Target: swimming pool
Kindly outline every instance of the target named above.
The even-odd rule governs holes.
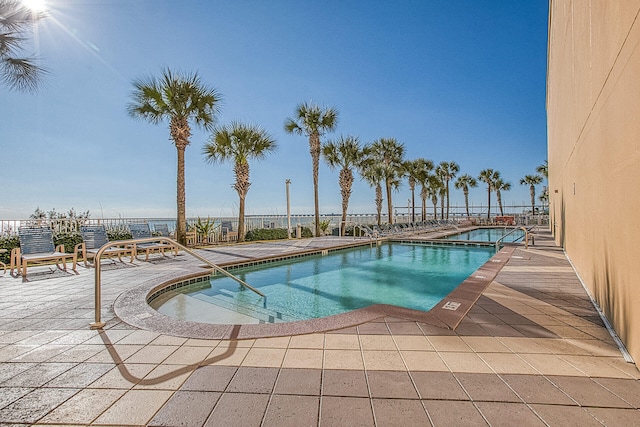
[[[502,241],[512,243],[520,241],[523,239],[525,234],[523,230],[509,227],[501,227],[497,228],[480,228],[444,237],[448,240],[459,240],[483,242],[489,242],[494,243],[498,240],[504,237]]]
[[[182,320],[210,323],[273,323],[325,317],[377,304],[387,304],[424,311],[431,308],[495,254],[495,248],[469,247],[442,247],[413,244],[385,243],[381,245],[365,246],[333,252],[326,255],[316,255],[257,266],[234,269],[232,273],[265,294],[266,299],[242,287],[232,279],[222,276],[215,277],[209,282],[198,283],[167,292],[150,303],[160,313]]]

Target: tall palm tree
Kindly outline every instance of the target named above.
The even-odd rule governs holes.
[[[453,161],[449,162],[443,161],[438,165],[436,169],[436,173],[441,179],[444,184],[444,188],[446,197],[446,218],[449,218],[450,205],[449,188],[449,183],[451,179],[455,178],[455,177],[459,171],[459,165]]]
[[[496,178],[496,172],[498,177],[500,172],[497,172],[492,169],[483,169],[478,176],[478,180],[487,184],[488,200],[487,219],[490,219],[490,207],[491,193],[493,190],[493,183]]]
[[[416,177],[416,181],[421,185],[421,190],[420,195],[422,203],[421,210],[421,220],[424,221],[426,220],[426,199],[429,197],[427,189],[433,168],[433,161],[426,159],[417,159],[424,162],[421,169],[418,173]]]
[[[341,189],[342,203],[341,235],[344,235],[349,200],[354,179],[352,169],[358,166],[363,157],[363,152],[358,138],[350,136],[344,137],[341,136],[339,140],[325,144],[322,148],[322,154],[325,160],[331,168],[341,167],[339,175],[339,184]]]
[[[434,215],[434,219],[437,219],[437,207],[438,197],[443,191],[443,185],[440,179],[437,175],[430,175],[428,180],[428,184],[425,192],[427,197],[431,199],[433,206]]]
[[[209,131],[213,128],[215,116],[219,109],[220,96],[215,89],[204,86],[196,73],[190,74],[176,73],[167,68],[163,71],[161,76],[157,78],[151,77],[134,81],[134,91],[132,95],[132,99],[127,108],[130,115],[135,118],[144,119],[156,125],[168,119],[169,123],[170,137],[177,149],[177,213],[176,236],[179,243],[186,244],[185,172],[184,152],[190,142],[191,132],[190,122]]]
[[[388,213],[389,217],[389,224],[393,224],[393,208],[391,191],[399,186],[401,178],[404,172],[403,166],[404,158],[404,145],[400,143],[394,138],[381,138],[371,143],[371,149],[373,154],[382,165],[386,189]]]
[[[502,216],[504,215],[501,195],[501,191],[509,191],[511,188],[511,183],[505,181],[499,176],[498,172],[497,175],[493,182],[493,186],[496,193],[497,202],[499,206],[500,214]]]
[[[249,180],[250,171],[249,164],[250,159],[261,160],[276,149],[276,142],[265,130],[257,126],[234,122],[227,126],[221,126],[214,129],[208,143],[204,146],[203,150],[206,160],[212,163],[223,162],[228,160],[233,161],[234,165],[235,182],[234,187],[239,197],[238,242],[244,241],[245,235],[245,201],[247,193],[251,184]]]
[[[361,176],[369,185],[375,189],[375,201],[377,213],[377,224],[381,226],[381,215],[383,202],[382,183],[384,179],[384,168],[376,159],[370,145],[365,145],[363,148],[363,158],[359,165],[359,171]]]
[[[30,27],[46,16],[45,14],[32,11],[20,0],[1,0],[0,5],[0,81],[11,89],[22,91],[32,91],[36,90],[42,75],[48,72],[42,67],[37,65],[35,57],[23,57],[17,54],[23,50],[28,39],[26,33]]]
[[[469,207],[469,188],[473,188],[477,187],[477,180],[468,174],[463,174],[456,180],[454,184],[455,188],[463,190],[465,200],[466,214],[468,218],[470,216]]]
[[[286,132],[294,134],[305,135],[308,137],[310,152],[312,160],[314,191],[315,215],[315,236],[320,236],[320,229],[318,189],[318,180],[319,160],[321,152],[321,146],[320,137],[326,133],[334,130],[337,124],[338,111],[333,108],[324,108],[312,103],[303,103],[297,106],[294,119],[288,118],[285,122],[284,128]]]
[[[433,170],[433,161],[422,158],[404,161],[403,165],[408,181],[411,192],[412,202],[412,221],[415,222],[415,189],[416,183],[421,183],[425,180],[431,170]],[[425,216],[424,209],[424,200],[423,203],[423,221]]]
[[[547,185],[543,186],[542,194],[539,198],[543,205],[543,208],[547,205],[549,200],[548,185],[548,160],[545,160],[544,163],[536,167],[536,172],[541,175],[547,180]],[[546,195],[546,197],[543,201],[543,195]]]
[[[530,187],[531,206],[532,208],[531,212],[534,216],[535,202],[535,186],[541,183],[543,178],[539,175],[527,175],[519,181],[521,185],[529,185]]]

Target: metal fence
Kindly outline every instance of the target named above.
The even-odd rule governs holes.
[[[56,232],[77,232],[82,225],[94,225],[103,224],[109,230],[118,230],[127,231],[127,224],[138,223],[147,223],[153,231],[155,224],[166,224],[172,233],[175,229],[175,218],[80,218],[0,220],[0,236],[16,235],[19,227],[26,226],[49,226]],[[257,229],[288,229],[289,220],[294,233],[297,226],[307,227],[314,231],[315,215],[293,215],[289,218],[285,215],[251,215],[245,217],[245,232]],[[195,232],[199,244],[205,237],[210,243],[229,239],[229,232],[238,231],[238,217],[229,217],[205,218],[187,218],[188,229],[193,234],[197,229],[197,225],[207,221],[212,223],[207,237]],[[548,214],[511,214],[516,225],[548,225],[549,221]],[[493,215],[487,220],[486,209],[484,214],[474,214],[469,217],[456,212],[450,214],[449,219],[464,221],[471,219],[474,223],[481,225],[489,225],[497,222],[498,215]],[[326,234],[336,234],[341,226],[341,214],[325,214],[320,216],[320,222],[328,222]],[[372,214],[347,215],[347,227],[357,224],[377,224],[377,214]],[[408,223],[413,221],[413,215],[405,207],[403,212],[396,210],[393,220],[394,223]],[[421,209],[416,209],[416,222],[421,220]],[[382,214],[381,223],[389,223],[388,215]],[[434,219],[433,210],[427,213],[427,220]],[[437,219],[440,218],[440,210]]]

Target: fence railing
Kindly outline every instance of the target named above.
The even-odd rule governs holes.
[[[175,218],[151,218],[138,217],[126,218],[77,218],[0,220],[0,236],[6,236],[17,235],[18,228],[24,226],[49,226],[56,232],[78,232],[81,225],[104,225],[109,230],[118,230],[127,231],[127,224],[138,223],[147,223],[153,231],[155,224],[166,224],[172,233],[175,229]],[[187,227],[196,244],[208,242],[212,243],[223,241],[233,240],[238,228],[238,217],[224,217],[210,218],[213,224],[207,235],[197,232],[196,226],[200,218],[187,218]],[[286,215],[254,215],[245,217],[245,232],[257,229],[282,228],[287,229],[288,219]],[[512,215],[515,219],[516,225],[549,225],[549,215],[537,214]],[[377,214],[356,214],[347,216],[346,227],[358,224],[377,224]],[[314,215],[290,215],[293,235],[297,226],[308,227],[313,231],[315,219]],[[328,234],[337,234],[340,227],[341,219],[341,214],[327,214],[319,216],[321,221],[329,221]],[[487,225],[492,223],[495,217],[487,220],[486,215],[474,215],[468,218],[466,215],[452,214],[449,219],[460,220],[471,220],[480,225]],[[395,213],[393,223],[408,223],[412,221],[412,215],[408,213]],[[381,217],[381,224],[389,223],[388,216],[384,213]],[[433,212],[427,214],[427,220],[434,219]],[[421,214],[416,214],[416,220],[421,220]]]

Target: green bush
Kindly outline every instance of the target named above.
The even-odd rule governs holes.
[[[246,233],[245,240],[247,241],[268,240],[272,240],[287,239],[287,229],[279,228],[274,229],[255,229],[250,231]]]
[[[0,248],[8,250],[7,252],[0,255],[0,261],[4,262],[6,265],[10,265],[10,254],[13,248],[19,247],[19,239],[17,235],[12,235],[10,236],[0,236]]]
[[[127,240],[132,239],[132,237],[131,233],[128,229],[122,228],[115,228],[111,229],[106,229],[107,236],[110,241],[121,240]]]
[[[77,244],[82,243],[82,238],[79,232],[58,232],[53,235],[54,244],[57,248],[58,245],[64,245],[65,253],[73,253],[74,249]]]
[[[246,233],[245,237],[245,241],[270,240],[288,239],[287,229],[283,228],[276,228],[274,229],[255,229],[250,231]],[[313,233],[309,227],[302,227],[302,238],[308,238],[313,237]],[[292,234],[292,238],[295,238],[296,231],[293,227]]]

